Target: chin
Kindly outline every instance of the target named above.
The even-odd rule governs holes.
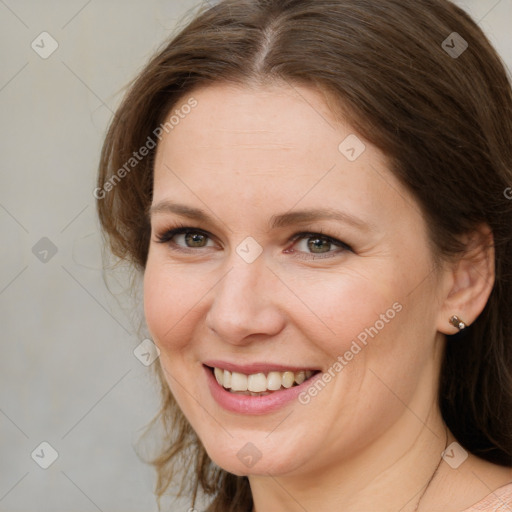
[[[212,461],[227,472],[240,476],[258,475],[263,476],[276,476],[294,473],[299,469],[304,470],[312,454],[308,455],[304,448],[302,441],[287,443],[278,434],[272,439],[265,439],[269,432],[232,432],[233,438],[226,439],[227,435],[222,435],[224,442],[219,442],[220,435],[209,435],[201,437],[203,445]],[[302,455],[297,456],[298,452]]]

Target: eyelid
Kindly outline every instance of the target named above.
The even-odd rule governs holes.
[[[348,250],[352,250],[352,248],[346,243],[338,239],[323,233],[321,230],[317,231],[301,232],[296,234],[292,236],[291,241],[295,242],[300,239],[309,238],[313,238],[315,237],[322,238],[339,247],[342,247]]]
[[[348,251],[353,253],[354,251],[350,245],[338,239],[325,234],[321,231],[305,232],[297,233],[289,240],[294,243],[291,248],[286,250],[285,252],[294,252],[294,257],[308,261],[315,260],[334,258]],[[330,243],[340,250],[332,250],[322,253],[318,253],[296,250],[292,249],[298,242],[316,237],[323,239]]]
[[[178,224],[177,226],[167,229],[156,235],[156,243],[169,244],[173,244],[175,250],[191,251],[195,252],[199,249],[203,249],[210,246],[199,247],[197,248],[180,246],[172,241],[175,236],[189,232],[194,232],[200,234],[217,243],[216,238],[212,234],[205,230],[190,225]],[[289,239],[289,243],[295,244],[299,240],[317,237],[324,239],[335,246],[347,251],[354,252],[351,246],[344,242],[338,239],[323,233],[322,229],[314,231],[304,231],[293,234]],[[316,259],[329,257],[339,253],[339,251],[329,251],[326,253],[312,253],[301,251],[295,251],[296,254],[308,254],[303,258]],[[289,252],[289,249],[284,250]]]
[[[166,243],[171,244],[174,237],[180,234],[184,234],[188,232],[192,232],[200,234],[204,236],[213,241],[215,241],[215,237],[211,234],[203,229],[190,226],[182,225],[180,224],[173,228],[163,230],[162,232],[156,234],[156,242],[164,244]],[[180,249],[188,250],[187,249],[193,250],[196,248],[178,246],[177,244],[173,244]]]

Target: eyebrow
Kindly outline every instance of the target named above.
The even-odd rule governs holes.
[[[323,220],[333,220],[347,224],[364,231],[375,231],[376,227],[372,224],[364,221],[353,215],[342,211],[329,208],[321,208],[319,209],[314,209],[291,211],[281,214],[272,216],[269,221],[270,229],[274,229],[286,227],[291,225]],[[200,222],[214,224],[213,220],[207,212],[201,209],[164,200],[150,207],[149,211],[149,215],[164,213],[172,213]]]

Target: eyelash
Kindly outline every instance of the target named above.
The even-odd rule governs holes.
[[[290,238],[289,242],[293,242],[294,246],[297,241],[304,239],[319,238],[343,250],[340,251],[329,251],[326,253],[305,253],[309,256],[296,256],[303,259],[320,259],[332,257],[345,251],[353,252],[353,249],[347,244],[337,239],[324,234],[321,232],[300,232],[295,234]],[[167,244],[171,246],[173,250],[187,253],[194,252],[198,249],[203,249],[204,247],[195,248],[191,247],[185,247],[175,244],[172,239],[179,234],[194,233],[202,235],[211,240],[212,239],[208,232],[189,226],[181,225],[178,227],[167,230],[156,236],[158,243]],[[301,255],[304,251],[293,251]]]

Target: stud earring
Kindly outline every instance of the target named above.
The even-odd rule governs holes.
[[[454,315],[450,318],[449,322],[460,331],[461,331],[467,327],[467,324],[458,317],[459,316]]]

